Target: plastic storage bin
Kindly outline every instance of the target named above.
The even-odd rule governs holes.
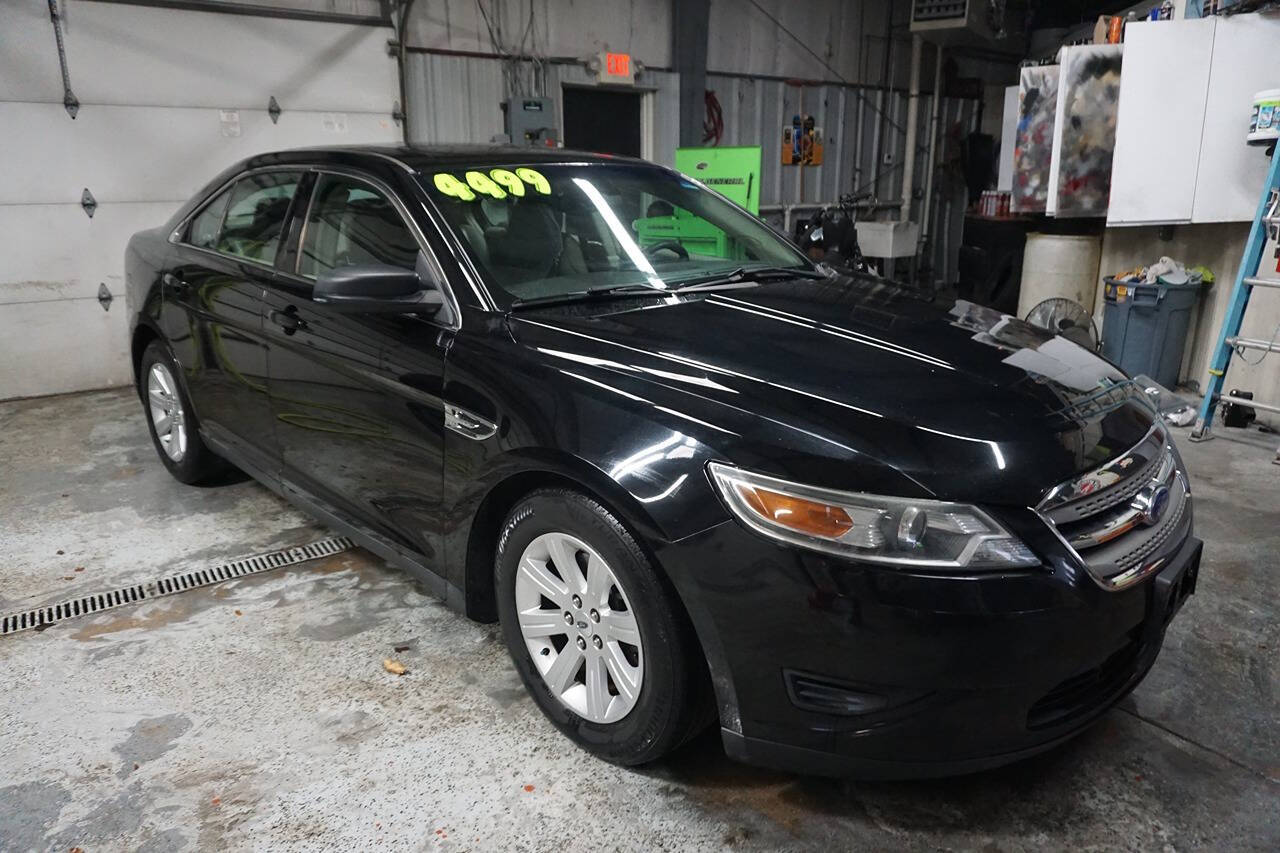
[[[1118,282],[1109,277],[1104,279],[1103,355],[1131,375],[1147,374],[1166,387],[1173,388],[1177,383],[1192,310],[1197,298],[1200,282],[1177,285]]]

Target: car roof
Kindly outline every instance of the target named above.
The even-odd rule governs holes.
[[[414,171],[425,171],[433,168],[475,164],[536,163],[613,163],[642,164],[647,162],[635,158],[567,149],[491,144],[423,145],[374,145],[330,146],[289,150],[257,155],[244,162],[246,168],[297,162],[323,162],[329,159],[349,161],[352,155],[394,160]]]

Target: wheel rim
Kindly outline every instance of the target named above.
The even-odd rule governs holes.
[[[165,454],[174,462],[180,462],[186,453],[187,437],[184,412],[175,379],[165,365],[158,363],[152,366],[148,374],[147,387],[149,413],[155,433]]]
[[[644,661],[642,639],[628,595],[605,560],[585,542],[565,533],[553,532],[536,537],[523,551],[516,574],[515,597],[520,630],[532,660],[547,686],[563,705],[593,723],[612,723],[622,719],[635,707],[643,683]]]

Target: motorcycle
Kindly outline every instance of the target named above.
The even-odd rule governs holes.
[[[836,204],[824,207],[813,216],[796,224],[795,242],[810,259],[844,273],[877,274],[875,269],[864,258],[858,243],[856,224],[858,204],[873,197],[870,193],[841,195]]]

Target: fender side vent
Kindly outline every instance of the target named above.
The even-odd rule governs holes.
[[[346,537],[334,537],[305,545],[245,558],[207,569],[199,569],[105,592],[96,593],[41,607],[0,615],[0,636],[28,630],[41,630],[64,620],[89,615],[155,598],[162,597],[336,554],[352,549],[355,544]]]

